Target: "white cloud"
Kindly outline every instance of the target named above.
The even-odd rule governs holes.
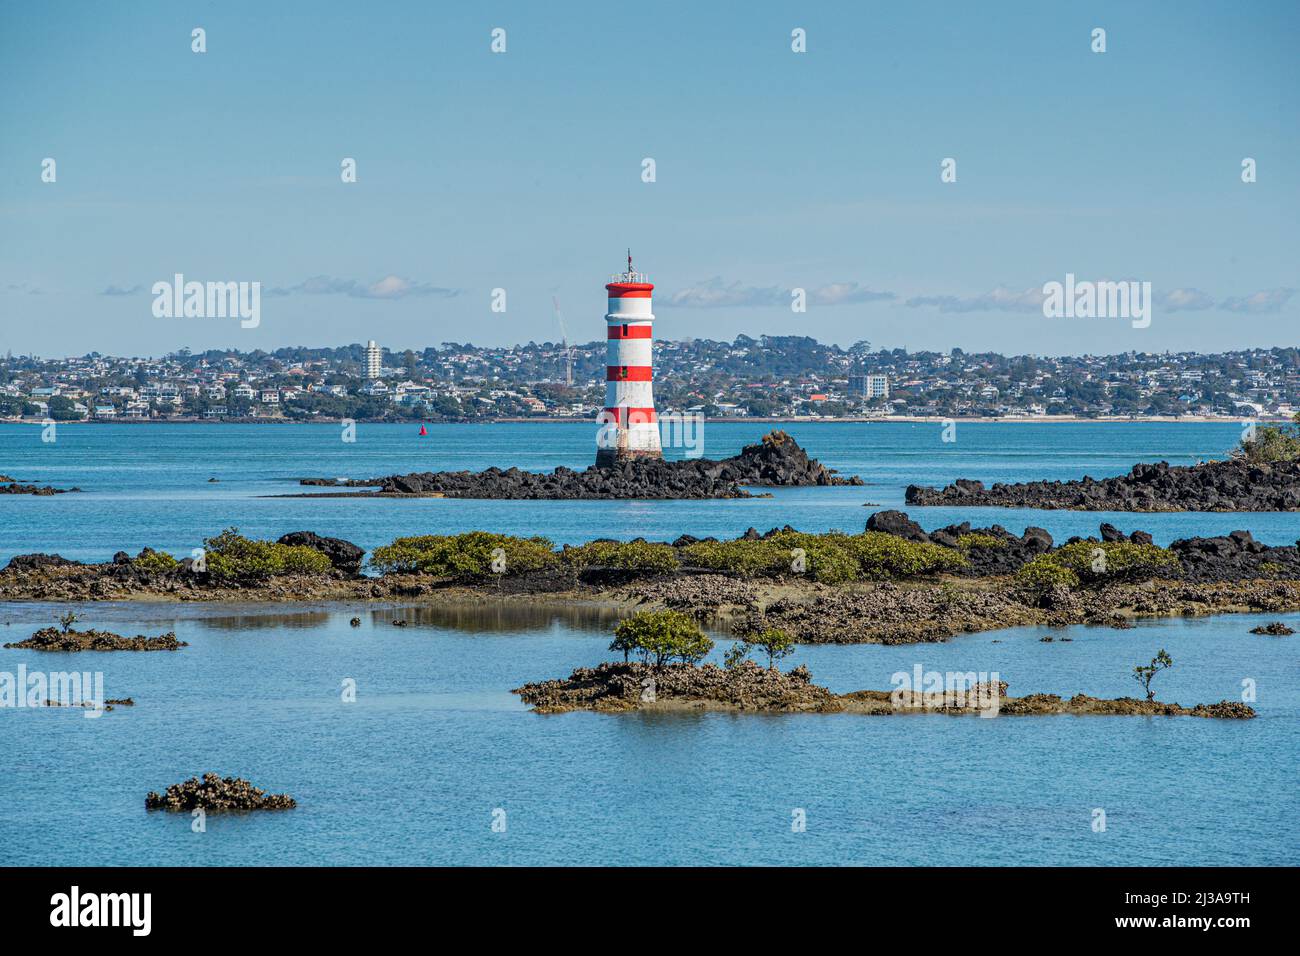
[[[920,296],[908,299],[905,304],[909,307],[936,307],[943,313],[961,313],[981,311],[1024,312],[1042,312],[1044,297],[1041,287],[1020,291],[1000,286],[991,291],[977,296],[960,296],[942,295]]]
[[[792,289],[778,286],[759,287],[743,285],[738,281],[725,284],[719,276],[670,294],[666,300],[669,305],[686,308],[757,307],[790,307]],[[830,306],[889,300],[895,299],[894,293],[875,291],[854,282],[840,282],[807,290],[807,304]]]
[[[1269,290],[1258,291],[1242,297],[1229,297],[1220,304],[1220,308],[1232,312],[1255,314],[1272,313],[1280,311],[1295,293],[1294,289],[1283,287]]]
[[[1169,312],[1188,311],[1199,311],[1213,308],[1215,303],[1213,297],[1203,291],[1193,288],[1181,288],[1159,293],[1155,298],[1164,310]]]
[[[411,297],[421,297],[432,296],[448,298],[460,295],[460,290],[445,288],[395,275],[389,274],[374,282],[367,283],[354,279],[348,279],[325,276],[314,276],[292,287],[277,287],[267,290],[265,294],[273,296],[283,296],[297,293],[319,295],[343,295],[355,298],[393,300]]]

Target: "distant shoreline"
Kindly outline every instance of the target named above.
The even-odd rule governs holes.
[[[789,417],[720,417],[705,418],[706,422],[737,424],[749,423],[778,425],[790,423],[805,424],[917,423],[938,424],[949,422],[968,424],[1067,424],[1090,423],[1123,424],[1158,423],[1184,424],[1227,423],[1240,424],[1246,422],[1271,423],[1290,423],[1293,419],[1283,416],[1264,416],[1250,419],[1240,416],[1110,416],[1088,417],[1066,416],[983,416],[973,417],[911,416],[818,418],[805,416]],[[340,424],[344,419],[322,417],[310,420],[293,420],[282,418],[227,418],[221,419],[193,418],[86,420],[58,421],[56,425],[166,425],[197,424],[218,426],[232,424],[283,425]],[[378,419],[353,419],[357,424],[428,425],[479,425],[516,423],[561,424],[592,426],[597,424],[594,419],[538,416],[534,417],[505,417],[488,419],[435,421],[423,419],[398,420]],[[43,425],[48,420],[39,418],[0,418],[0,424],[16,424]]]

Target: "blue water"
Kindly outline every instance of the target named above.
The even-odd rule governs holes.
[[[1166,647],[1176,664],[1155,683],[1161,699],[1189,702],[1239,697],[1243,677],[1256,680],[1260,718],[1247,722],[1157,718],[867,717],[855,715],[533,715],[507,689],[606,658],[607,631],[546,621],[485,631],[453,629],[408,613],[412,626],[392,627],[394,612],[361,610],[362,628],[348,627],[353,609],[307,611],[285,618],[243,609],[88,608],[86,622],[125,631],[174,629],[192,646],[174,653],[56,656],[0,650],[0,669],[100,669],[108,696],[133,695],[138,703],[90,721],[76,710],[0,710],[0,864],[557,864],[1294,864],[1299,859],[1295,762],[1300,735],[1295,643],[1246,633],[1263,618],[1242,616],[1140,626],[1130,631],[1070,627],[1073,643],[1039,643],[1040,629],[1019,629],[919,647],[804,647],[793,657],[836,691],[888,686],[892,672],[912,669],[996,671],[1017,691],[1131,695],[1130,667]],[[191,833],[189,816],[145,812],[144,792],[210,769],[246,776],[272,792],[291,791],[301,806],[290,813],[207,819],[207,833]],[[45,622],[58,608],[9,606],[5,635]],[[357,702],[340,702],[343,679],[356,680]],[[490,829],[495,808],[506,810],[506,833]],[[795,808],[806,811],[807,831],[790,831]],[[1097,807],[1106,813],[1106,832],[1091,829]]]
[[[1132,668],[1165,647],[1176,665],[1155,679],[1159,698],[1187,703],[1241,698],[1244,680],[1254,684],[1259,719],[871,717],[852,715],[532,715],[508,689],[605,659],[611,621],[593,613],[467,609],[454,614],[398,607],[261,605],[233,607],[103,604],[80,607],[81,625],[155,634],[171,628],[192,645],[175,653],[47,655],[0,648],[0,671],[102,670],[107,697],[133,696],[138,703],[90,721],[79,710],[0,708],[0,864],[711,864],[1294,864],[1300,859],[1295,772],[1300,743],[1299,640],[1248,634],[1271,614],[1144,622],[1131,631],[1070,627],[1071,642],[1040,643],[1041,627],[971,635],[941,645],[801,647],[786,666],[804,662],[831,689],[886,688],[896,670],[997,671],[1014,693],[1133,695]],[[227,524],[262,537],[305,527],[373,546],[402,533],[490,528],[574,541],[600,536],[735,534],[747,527],[860,528],[871,501],[897,508],[907,483],[1118,475],[1139,459],[1187,462],[1224,453],[1238,429],[1220,425],[965,425],[944,445],[937,424],[795,425],[789,429],[818,458],[869,481],[868,487],[785,491],[761,501],[608,503],[267,499],[254,496],[294,491],[297,475],[369,475],[416,469],[584,465],[592,435],[585,425],[438,426],[421,442],[410,426],[359,426],[356,445],[340,443],[335,426],[64,426],[51,446],[30,426],[0,426],[0,473],[87,490],[83,496],[0,499],[0,557],[40,549],[92,560],[151,544],[182,553]],[[1286,544],[1300,536],[1300,515],[1120,515],[913,508],[927,528],[958,520],[1047,527],[1056,536],[1092,532],[1101,520],[1151,530],[1159,540],[1247,527],[1262,539]],[[189,816],[145,812],[143,794],[207,770],[239,775],[300,800],[294,812],[208,819],[206,833],[191,833]],[[57,605],[0,604],[0,641],[19,640],[66,609]],[[762,425],[707,425],[706,455],[729,455],[764,429]],[[342,703],[341,682],[356,680],[357,702]],[[794,810],[806,812],[807,832],[791,832]],[[492,832],[495,809],[505,810],[506,832]],[[1105,811],[1106,832],[1093,832],[1094,810]]]
[[[669,539],[682,534],[736,536],[752,526],[762,530],[789,523],[802,530],[860,530],[872,510],[903,507],[927,529],[967,520],[977,525],[999,523],[1018,533],[1028,524],[1044,527],[1060,540],[1075,534],[1095,534],[1101,521],[1150,531],[1159,543],[1195,534],[1220,534],[1246,527],[1265,543],[1292,544],[1300,537],[1300,514],[1126,514],[1004,509],[906,508],[903,494],[908,483],[944,485],[961,476],[993,482],[1122,475],[1137,461],[1167,460],[1177,465],[1225,455],[1241,434],[1237,424],[1116,423],[958,423],[955,442],[943,442],[941,425],[913,423],[796,423],[785,427],[816,457],[846,475],[861,475],[866,487],[777,489],[773,498],[728,501],[528,502],[453,500],[276,499],[258,496],[307,492],[295,481],[303,476],[368,477],[419,470],[481,469],[494,465],[548,471],[559,465],[582,468],[594,459],[594,426],[582,424],[435,425],[420,439],[415,425],[362,425],[353,444],[343,442],[337,425],[60,425],[54,443],[42,442],[40,425],[0,425],[0,472],[22,480],[84,489],[84,493],[46,498],[0,495],[0,562],[18,553],[53,550],[80,560],[106,560],[117,550],[137,551],[146,545],[184,556],[227,525],[261,538],[304,528],[354,541],[368,550],[401,535],[487,529],[516,534],[544,534],[561,545],[600,537]],[[711,422],[704,427],[704,455],[731,456],[773,425]]]

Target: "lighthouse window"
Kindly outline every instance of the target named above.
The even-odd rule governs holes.
[[[626,338],[628,336],[628,332],[629,326],[625,322],[622,326],[622,337]]]
[[[628,370],[628,366],[621,366],[621,377],[626,379],[629,373]]]

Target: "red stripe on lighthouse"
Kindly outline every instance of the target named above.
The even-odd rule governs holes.
[[[628,424],[653,423],[657,421],[656,413],[654,408],[605,408],[602,414],[609,416],[608,421],[618,425]],[[626,411],[626,421],[620,416]]]
[[[609,298],[650,298],[654,286],[650,283],[610,283],[606,285]]]
[[[652,328],[649,324],[636,325],[626,324],[608,326],[607,333],[607,338],[612,340],[623,339],[649,339],[653,337]]]
[[[653,370],[651,366],[607,366],[607,381],[649,382],[653,380]]]

